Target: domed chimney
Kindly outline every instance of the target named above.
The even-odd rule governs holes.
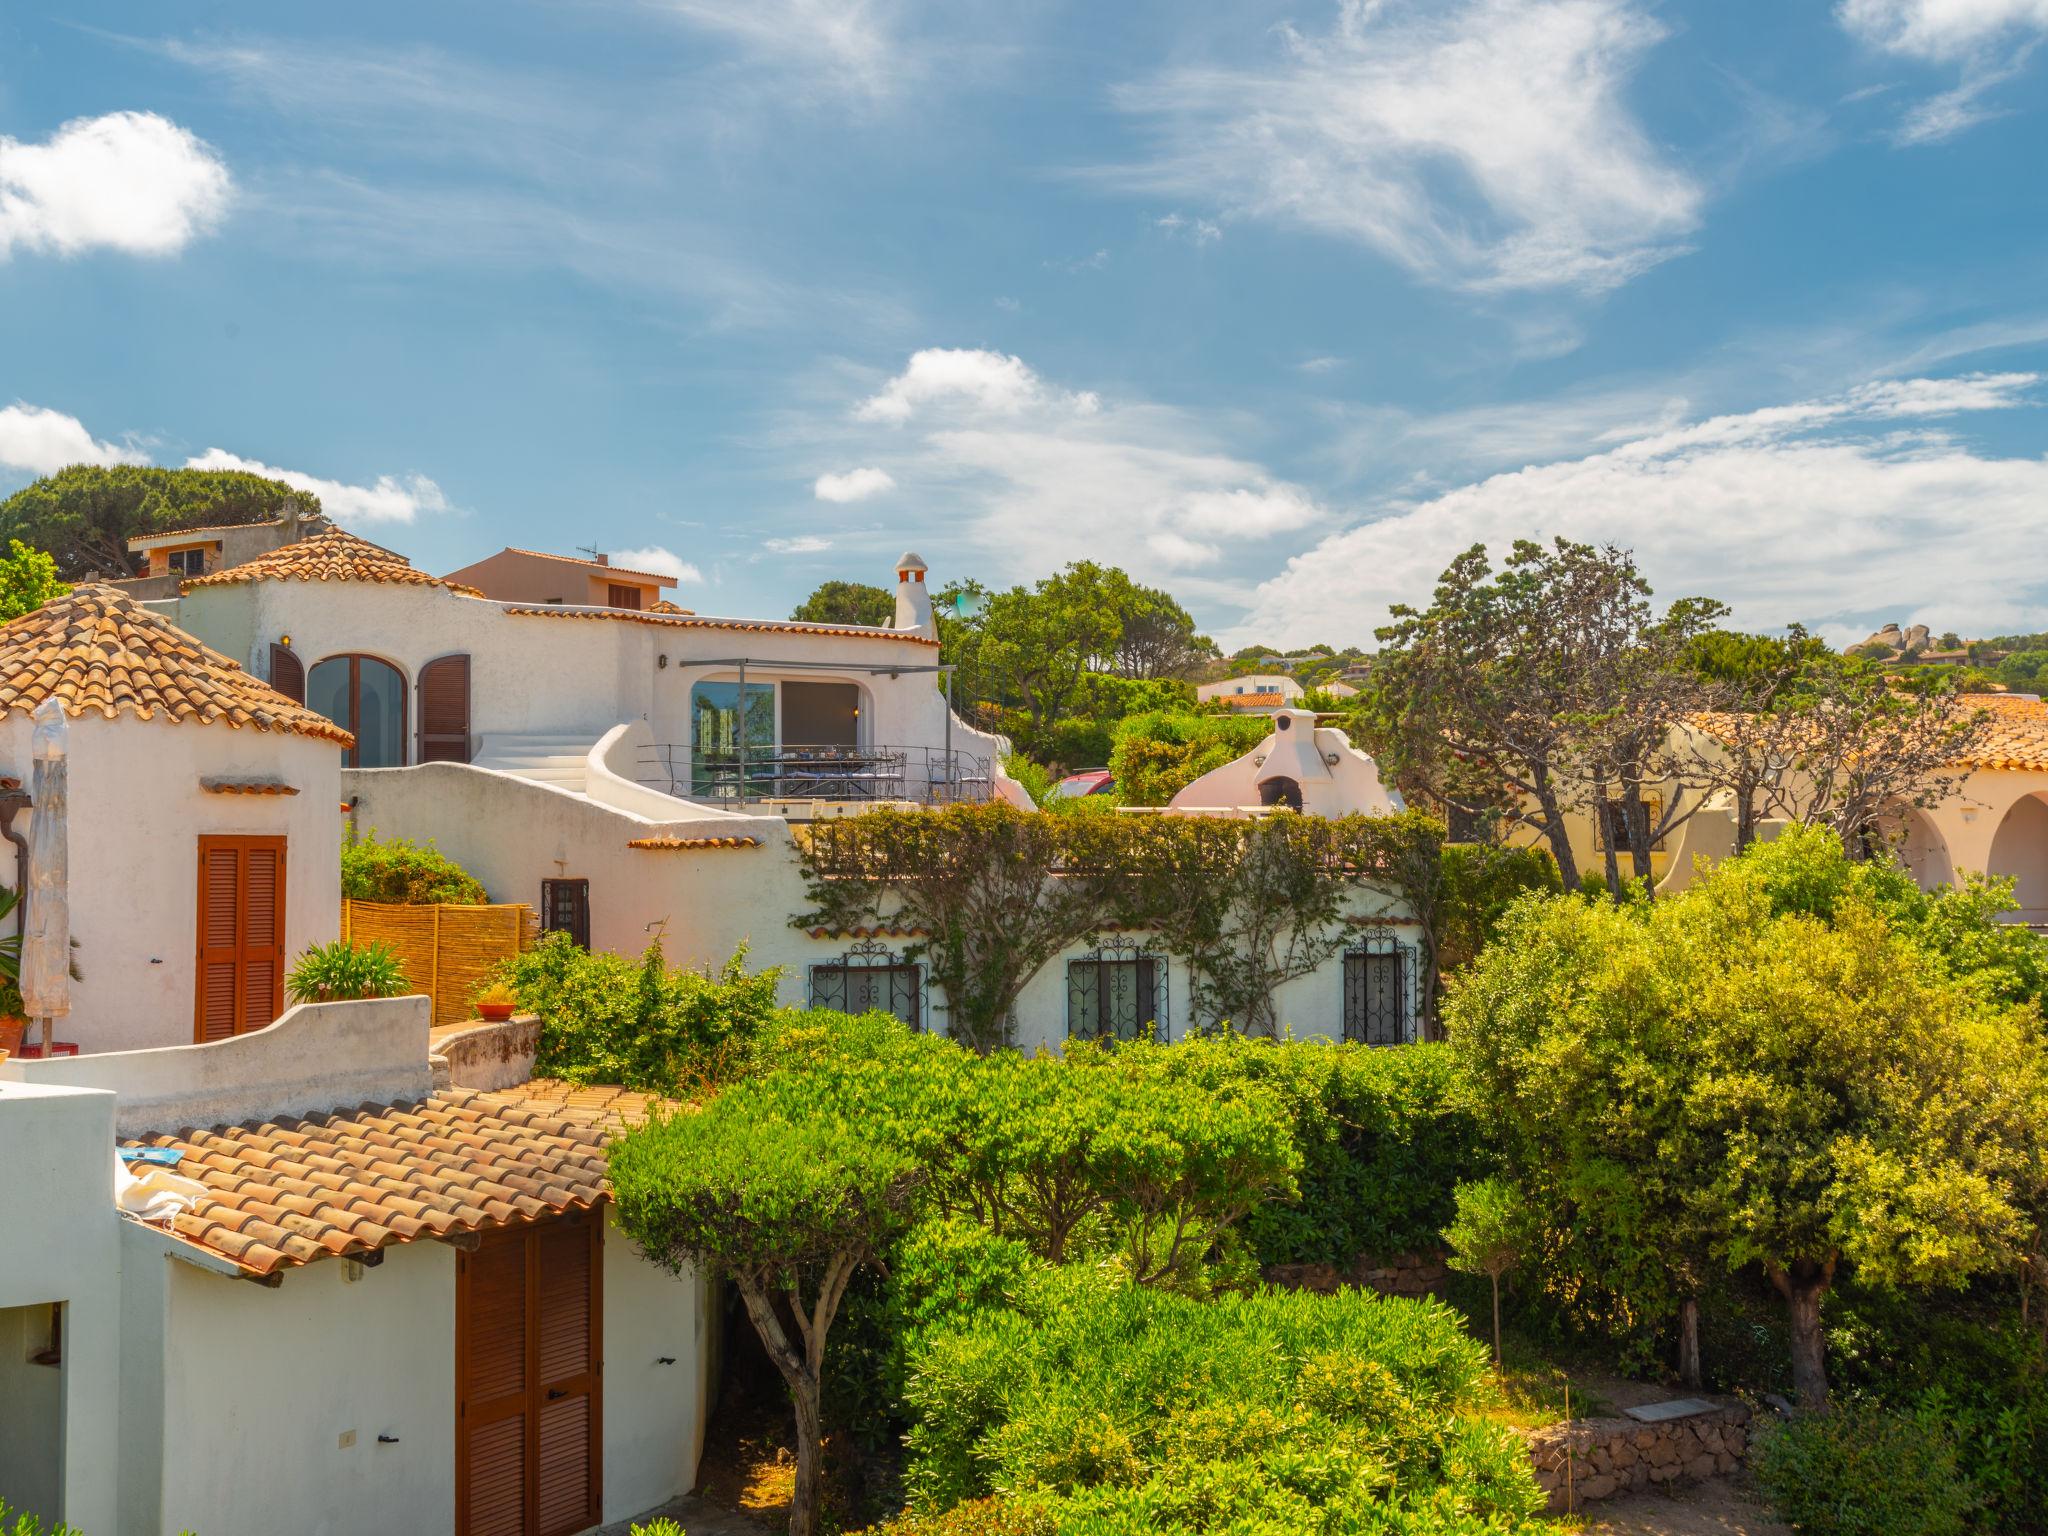
[[[938,640],[938,630],[926,581],[927,565],[916,553],[905,553],[897,563],[896,607],[893,628],[900,631],[914,631],[933,640]]]

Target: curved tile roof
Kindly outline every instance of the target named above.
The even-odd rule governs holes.
[[[354,738],[340,726],[284,696],[115,587],[87,583],[31,613],[0,626],[0,716],[30,712],[47,698],[58,697],[67,715],[133,716],[301,734],[352,747]]]
[[[1988,717],[1982,737],[1962,760],[1964,766],[2009,771],[2048,771],[2048,703],[2038,698],[1991,694],[1964,695],[1965,703],[1984,710]]]
[[[270,580],[330,581],[431,586],[474,597],[482,595],[477,589],[419,570],[403,557],[339,528],[330,528],[241,564],[184,582],[180,591],[216,586]]]

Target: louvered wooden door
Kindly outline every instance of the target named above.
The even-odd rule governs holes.
[[[306,683],[304,667],[298,656],[288,647],[273,643],[269,650],[271,687],[302,706],[306,700]]]
[[[569,1536],[597,1523],[601,1507],[601,1216],[594,1212],[491,1233],[475,1252],[459,1255],[457,1322],[458,1423],[457,1536]]]
[[[203,1043],[267,1027],[282,1013],[285,953],[286,838],[265,836],[201,836],[198,841],[198,868],[195,1039]]]
[[[418,678],[420,736],[416,758],[421,762],[447,761],[465,763],[470,762],[470,657],[466,654],[452,654],[432,660],[420,668]]]

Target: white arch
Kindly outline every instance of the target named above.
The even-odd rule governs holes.
[[[1993,876],[2010,877],[2016,881],[2015,898],[2020,908],[2014,919],[2030,923],[2048,923],[2048,797],[2036,792],[2016,800],[2002,818],[1992,842],[1987,872]]]

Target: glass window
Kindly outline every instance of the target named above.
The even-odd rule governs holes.
[[[860,688],[852,684],[793,681],[782,683],[783,742],[793,749],[807,746],[858,747]]]
[[[1400,947],[1377,951],[1354,951],[1343,956],[1343,1039],[1370,1045],[1391,1045],[1403,1043],[1409,1038],[1409,1014],[1406,989],[1407,969]]]
[[[699,682],[693,686],[691,698],[692,796],[740,799],[740,695],[738,682]],[[746,689],[745,742],[748,753],[759,752],[763,760],[759,774],[748,766],[748,794],[770,793],[774,765],[767,761],[775,746],[775,715],[774,684],[749,684]]]
[[[406,688],[402,674],[392,665],[374,657],[350,655],[325,658],[311,669],[307,679],[307,705],[351,732],[357,738],[355,748],[345,755],[348,767],[392,767],[406,764]]]
[[[921,979],[919,967],[909,962],[869,963],[841,962],[814,965],[810,968],[811,1006],[854,1014],[876,1011],[888,1013],[914,1028],[921,1027]]]
[[[1143,1037],[1158,1020],[1156,957],[1140,956],[1135,958],[1078,960],[1069,963],[1069,1034],[1079,1037],[1130,1040]]]

